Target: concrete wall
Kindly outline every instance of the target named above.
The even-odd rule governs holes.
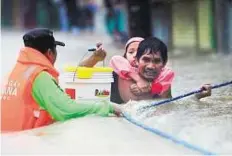
[[[232,53],[232,1],[229,6],[229,11],[228,9],[229,14],[228,18],[229,24],[229,39],[228,37],[229,45],[229,52]]]
[[[197,23],[198,31],[197,29],[198,36],[198,40],[197,38],[198,45],[200,50],[212,50],[213,48],[213,38],[214,40],[213,32],[212,28],[213,30],[212,15],[212,7],[211,0],[198,0],[197,7],[197,19],[198,19]]]
[[[178,2],[173,3],[172,10],[172,22],[173,40],[173,44],[174,48],[184,48],[189,47],[187,48],[192,48],[196,47],[196,22],[195,17],[196,19],[195,1],[182,1]]]

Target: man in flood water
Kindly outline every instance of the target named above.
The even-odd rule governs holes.
[[[114,81],[111,87],[111,101],[119,104],[128,102],[130,100],[142,100],[158,98],[171,98],[171,85],[174,75],[172,71],[165,68],[165,66],[168,60],[167,47],[162,41],[154,37],[150,37],[152,38],[140,39],[129,40],[126,46],[125,50],[124,59],[128,59],[125,61],[129,61],[129,57],[130,54],[134,61],[130,61],[131,63],[126,63],[122,59],[124,58],[114,60],[114,57],[111,59],[110,64],[114,69]],[[80,63],[80,65],[90,67],[94,66],[99,60],[103,60],[106,54],[102,47],[98,45],[97,51],[89,58]],[[202,85],[203,92],[196,94],[197,100],[211,95],[211,85]],[[133,51],[129,50],[132,45]],[[124,69],[130,69],[126,71],[126,75]],[[124,74],[120,74],[120,72],[124,72]],[[134,67],[130,67],[134,64]],[[138,85],[139,83],[144,85]],[[127,66],[129,67],[122,67]],[[130,79],[127,78],[130,77]]]

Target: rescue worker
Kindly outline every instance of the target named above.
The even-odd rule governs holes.
[[[121,113],[121,107],[113,103],[106,101],[91,102],[77,101],[72,100],[58,85],[58,80],[59,72],[53,67],[56,60],[57,54],[56,46],[65,46],[64,42],[55,41],[52,30],[44,28],[37,28],[29,31],[23,37],[25,47],[21,49],[17,62],[10,74],[3,88],[1,99],[1,132],[18,131],[35,128],[51,124],[56,121],[64,121],[73,118],[84,116],[91,114],[95,114],[103,116],[107,116],[111,113],[118,115]]]

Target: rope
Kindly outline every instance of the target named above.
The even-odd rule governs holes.
[[[175,137],[159,130],[145,125],[139,122],[134,119],[128,114],[124,112],[123,115],[126,120],[134,124],[139,127],[151,132],[160,136],[169,140],[173,141],[173,142],[181,145],[185,147],[198,152],[204,155],[215,155],[217,154],[208,151],[197,146],[191,144],[183,140],[175,138]]]
[[[76,73],[78,69],[79,65],[79,64],[84,58],[88,53],[87,51],[85,54],[84,52],[84,54],[80,60],[78,62],[76,66],[75,71],[73,75],[73,83],[75,81]]]
[[[152,103],[151,105],[145,106],[141,108],[139,109],[141,110],[139,111],[144,110],[148,108],[160,105],[166,104],[176,100],[178,100],[191,95],[199,93],[203,90],[202,89],[198,89],[200,90],[193,91],[189,93],[184,94],[173,98],[161,101],[156,103]],[[212,89],[214,89],[229,85],[231,85],[232,83],[232,81],[228,81],[230,82],[227,82],[219,84],[212,86]]]

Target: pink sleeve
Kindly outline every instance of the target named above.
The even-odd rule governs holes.
[[[171,70],[167,68],[164,68],[158,77],[158,78],[155,79],[152,84],[152,94],[161,94],[167,91],[171,86],[172,82],[174,78],[174,72]]]
[[[129,77],[129,73],[132,72],[133,72],[133,67],[132,67],[127,59],[121,56],[113,56],[110,61],[109,66],[113,68],[114,72],[118,74],[121,78],[126,79],[132,79]]]

